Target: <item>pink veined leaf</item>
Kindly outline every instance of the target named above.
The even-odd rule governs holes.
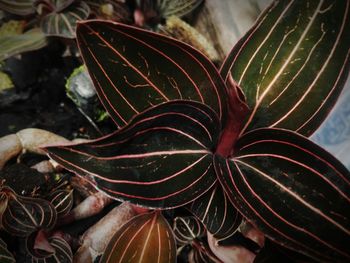
[[[288,1],[282,0],[273,2],[260,17],[255,24],[234,47],[227,57],[221,68],[220,73],[227,83],[231,77],[236,81],[246,95],[247,103],[251,110],[246,119],[240,134],[260,127],[283,128],[295,131],[306,136],[311,135],[323,121],[335,103],[343,88],[349,72],[350,64],[350,40],[348,32],[350,31],[350,1],[329,0],[301,1],[294,0]]]
[[[34,249],[34,243],[35,241],[31,239],[31,237],[27,238],[26,241],[27,250],[32,257],[32,263],[73,263],[73,255],[72,250],[69,244],[61,237],[57,235],[52,235],[54,236],[49,237],[46,241],[50,249],[46,250],[39,250],[38,248]]]
[[[0,190],[1,193],[6,195],[8,199],[7,206],[2,215],[1,222],[2,226],[5,230],[13,235],[21,237],[25,237],[38,230],[41,229],[51,230],[54,226],[57,218],[57,214],[54,207],[47,201],[43,199],[37,198],[24,197],[16,194],[13,190],[8,187],[2,187]]]
[[[112,134],[87,143],[71,145],[48,147],[47,150],[51,158],[70,170],[89,179],[97,188],[113,198],[131,202],[143,206],[166,209],[181,206],[194,200],[207,191],[217,180],[213,165],[213,151],[217,143],[221,125],[216,114],[208,107],[200,103],[188,101],[173,101],[156,106],[138,115],[124,128]]]
[[[217,113],[221,121],[225,120],[227,104],[227,98],[225,85],[215,66],[202,54],[189,45],[171,38],[124,24],[93,20],[78,24],[77,35],[78,44],[83,58],[94,83],[98,94],[104,106],[117,125],[121,127],[126,125],[132,117],[152,106],[169,101],[179,99],[196,101],[206,104]]]
[[[206,230],[204,226],[196,217],[192,216],[179,216],[174,219],[174,221],[173,230],[177,245],[182,246],[190,244],[195,240],[205,236]]]
[[[164,218],[159,210],[148,214],[142,214],[133,218],[120,229],[116,233],[112,238],[103,255],[100,262],[111,263],[126,262],[130,262],[134,259],[141,263],[154,263],[152,262],[167,263],[176,262],[176,248],[175,241],[172,230],[165,218]]]
[[[236,232],[242,221],[242,217],[235,207],[231,203],[231,202],[227,197],[223,189],[219,183],[216,183],[212,188],[203,195],[188,205],[187,208],[204,224],[206,228],[217,240],[221,241],[226,239],[233,235]]]
[[[326,151],[305,138],[293,132],[280,129],[261,128],[247,133],[237,141],[235,154],[232,158],[226,159],[216,156],[215,167],[220,181],[233,204],[247,219],[273,240],[287,247],[312,257],[318,260],[335,261],[345,261],[350,259],[350,213],[348,207],[350,207],[350,173],[342,164]]]
[[[73,190],[68,190],[60,189],[50,193],[47,199],[54,206],[57,213],[57,216],[61,217],[66,215],[69,213],[73,206]]]

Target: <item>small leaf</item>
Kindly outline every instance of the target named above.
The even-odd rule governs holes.
[[[226,93],[223,81],[214,65],[198,51],[184,43],[165,36],[122,24],[102,21],[90,21],[78,23],[77,38],[81,53],[102,102],[109,113],[118,126],[125,126],[131,118],[144,110],[158,104],[177,99],[190,100],[204,103],[214,110],[219,116],[220,120],[225,120],[226,106]]]
[[[49,36],[57,36],[67,38],[75,38],[75,34],[76,26],[77,22],[86,19],[90,13],[90,9],[88,5],[83,1],[79,1],[60,11],[60,9],[56,10],[51,13],[47,14],[46,16],[41,19],[41,27],[44,33]]]
[[[188,206],[189,210],[200,219],[207,229],[214,237],[220,241],[225,239],[231,236],[236,232],[242,221],[242,217],[235,207],[231,203],[226,196],[221,186],[217,182],[212,188],[199,198],[197,199]]]
[[[35,13],[35,7],[34,2],[35,4],[36,0],[15,0],[17,1],[9,0],[0,0],[0,9],[10,13],[22,16],[30,15]]]
[[[55,250],[50,243],[47,237],[47,233],[41,230],[34,232],[28,236],[25,240],[25,244],[27,252],[34,258],[39,259],[43,259],[52,256],[55,252]]]
[[[336,101],[343,87],[349,73],[350,61],[350,40],[349,36],[350,26],[350,2],[333,0],[328,1],[317,0],[313,1],[274,1],[270,7],[264,12],[251,30],[241,39],[228,56],[221,69],[221,73],[226,82],[231,76],[244,91],[251,111],[247,118],[241,134],[259,127],[278,127],[296,131],[301,134],[308,136],[312,134],[323,121]]]
[[[71,248],[67,242],[62,238],[58,236],[53,236],[48,239],[50,246],[54,249],[54,253],[46,254],[46,256],[40,257],[33,256],[32,258],[32,262],[35,263],[72,263],[73,261],[73,254]]]
[[[12,254],[8,251],[6,243],[0,238],[0,262],[5,263],[14,263],[16,262]]]
[[[57,216],[61,217],[69,213],[73,205],[73,190],[58,190],[50,194],[47,200],[51,202],[51,204],[55,207],[57,214]]]
[[[29,30],[22,34],[5,35],[0,37],[0,61],[8,58],[15,55],[22,53],[39,49],[43,47],[47,44],[45,35],[43,33],[39,28],[34,28]]]
[[[166,263],[176,262],[176,251],[175,240],[171,228],[168,223],[159,211],[140,215],[133,218],[127,223],[113,236],[106,249],[100,261],[105,263],[130,262],[135,262],[144,263],[148,262],[153,263],[153,262]]]
[[[90,179],[97,188],[114,198],[127,201],[144,206],[160,208],[171,208],[180,206],[190,202],[206,192],[216,182],[216,177],[212,162],[212,151],[218,139],[220,123],[215,113],[208,107],[199,103],[187,101],[173,101],[156,106],[135,117],[128,126],[114,133],[91,142],[80,144],[51,147],[47,147],[50,157],[69,170]]]
[[[16,236],[23,237],[27,236],[37,230],[41,229],[45,229],[50,230],[55,225],[57,216],[55,209],[49,202],[43,199],[37,198],[32,198],[20,196],[7,187],[3,187],[0,191],[6,195],[8,199],[8,203],[7,207],[4,212],[2,218],[2,225],[5,230],[10,233]]]
[[[173,231],[175,236],[176,241],[179,246],[190,244],[196,239],[203,237],[205,235],[206,231],[203,225],[196,217],[192,216],[187,216],[185,217],[176,217],[174,221]]]
[[[158,0],[157,3],[157,10],[159,14],[162,18],[167,18],[171,16],[183,17],[184,16],[194,11],[199,5],[203,3],[204,0]]]
[[[243,135],[237,143],[236,153],[232,158],[226,160],[217,156],[215,166],[218,176],[230,199],[241,213],[267,236],[282,245],[319,260],[331,261],[350,260],[350,209],[346,209],[350,206],[350,173],[342,164],[326,151],[305,138],[293,132],[285,130],[264,128],[253,131]]]

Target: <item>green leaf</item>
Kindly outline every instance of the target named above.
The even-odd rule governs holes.
[[[311,135],[323,121],[334,104],[340,93],[349,72],[350,40],[349,36],[350,26],[350,2],[333,0],[297,1],[287,1],[283,0],[274,2],[260,17],[254,26],[239,42],[233,49],[222,66],[221,73],[226,82],[233,78],[243,90],[246,96],[251,112],[247,118],[241,133],[261,127],[277,127],[289,129],[307,136]]]
[[[173,231],[175,236],[176,242],[178,246],[181,246],[185,245],[190,244],[195,240],[205,236],[206,231],[204,226],[196,217],[192,216],[185,216],[181,217],[176,217],[174,221]]]
[[[350,218],[350,173],[340,162],[327,152],[302,136],[288,130],[263,128],[247,133],[237,142],[235,155],[230,159],[216,158],[215,167],[220,180],[230,199],[239,211],[250,221],[259,228],[269,237],[282,245],[319,260],[331,261],[344,260],[350,260]]]
[[[76,36],[75,34],[77,22],[85,19],[89,16],[90,10],[89,6],[83,1],[79,1],[67,7],[62,10],[63,6],[57,6],[58,9],[48,14],[42,18],[40,24],[43,31],[46,35],[51,36],[57,36],[67,38],[75,38]],[[57,1],[62,5],[61,1]]]
[[[0,9],[10,13],[13,14],[23,16],[34,14],[36,10],[35,9],[34,2],[35,4],[36,0],[15,0],[17,1],[9,0],[0,0]]]
[[[16,262],[12,254],[8,251],[6,243],[0,238],[0,262],[5,263],[14,263]]]
[[[57,216],[61,217],[69,213],[73,205],[73,190],[57,190],[49,195],[47,199],[55,207],[57,214]]]
[[[140,215],[133,218],[127,223],[113,236],[106,249],[100,261],[106,263],[128,262],[151,263],[155,262],[166,263],[176,262],[176,251],[175,240],[171,228],[168,223],[159,211]]]
[[[29,235],[35,231],[40,229],[44,229],[48,230],[52,229],[56,222],[57,215],[54,207],[47,201],[43,199],[37,198],[32,198],[20,196],[16,194],[13,190],[7,187],[1,187],[1,193],[7,196],[7,206],[2,216],[2,227],[8,232],[13,235],[21,237],[25,237]]]
[[[50,157],[69,170],[90,179],[97,188],[114,198],[138,204],[144,206],[158,208],[171,208],[180,206],[190,202],[206,192],[217,181],[212,161],[213,156],[212,152],[218,140],[220,123],[216,114],[208,107],[200,103],[188,101],[173,101],[156,106],[136,116],[129,125],[114,133],[91,142],[81,144],[51,147],[46,148]]]
[[[159,14],[162,18],[167,18],[174,15],[178,17],[182,17],[192,12],[201,4],[202,4],[204,0],[158,0],[157,3],[157,8],[156,8]]]
[[[191,100],[204,103],[214,110],[219,116],[220,120],[225,120],[226,106],[226,94],[224,82],[213,64],[199,52],[186,44],[165,36],[122,24],[102,21],[90,21],[78,23],[77,37],[80,50],[100,98],[105,107],[118,126],[125,126],[133,116],[146,109],[158,104],[177,99]]]
[[[203,195],[197,199],[188,206],[189,210],[200,219],[202,223],[206,226],[207,230],[218,240],[223,240],[233,235],[237,230],[241,223],[242,217],[235,207],[231,203],[228,199],[221,186],[217,183],[208,191]]]
[[[43,47],[47,44],[45,35],[43,33],[39,28],[34,28],[22,34],[6,35],[0,37],[0,61],[6,59],[10,57],[24,52],[31,51],[39,49]]]

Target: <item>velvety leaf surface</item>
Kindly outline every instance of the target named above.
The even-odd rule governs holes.
[[[241,223],[242,217],[235,207],[231,203],[228,199],[221,186],[217,182],[212,188],[203,195],[190,204],[188,207],[191,212],[199,218],[206,228],[216,239],[221,240],[228,238],[234,234]]]
[[[6,243],[0,238],[0,262],[5,263],[14,263],[16,262],[12,254],[8,251]]]
[[[151,213],[139,215],[132,219],[127,223],[113,236],[104,253],[100,261],[106,263],[133,262],[145,263],[149,262],[152,263],[156,262],[163,263],[167,263],[176,262],[176,251],[175,240],[173,236],[172,230],[168,223],[159,211],[156,211]]]
[[[50,13],[41,19],[41,27],[43,31],[46,35],[53,36],[57,36],[67,38],[75,38],[76,36],[75,34],[77,22],[83,20],[87,18],[90,12],[90,8],[85,2],[81,1],[73,4],[63,10],[59,10],[65,7],[62,1],[58,1],[60,6],[56,7],[59,8]]]
[[[55,209],[49,202],[43,199],[37,198],[32,198],[20,196],[18,195],[9,188],[3,187],[0,191],[8,196],[8,202],[7,207],[4,212],[2,216],[2,225],[5,230],[13,235],[23,237],[27,236],[33,232],[39,229],[45,229],[49,230],[55,225],[57,216]]]
[[[171,38],[137,28],[122,24],[103,21],[89,21],[79,23],[77,31],[78,42],[82,56],[93,80],[97,91],[102,102],[107,110],[118,126],[124,126],[133,116],[146,109],[161,103],[177,99],[191,100],[201,102],[212,108],[219,116],[220,120],[225,120],[226,104],[225,85],[214,65],[198,51],[187,45]]]
[[[350,2],[333,0],[297,1],[282,1],[274,2],[260,17],[253,28],[241,39],[231,52],[221,68],[221,74],[227,82],[231,76],[243,90],[247,98],[247,102],[252,112],[247,118],[242,132],[261,127],[278,127],[293,130],[304,135],[310,135],[322,122],[334,104],[349,73],[350,40],[349,36],[350,26]]]
[[[350,175],[348,170],[330,154],[305,138],[293,132],[285,130],[264,128],[247,133],[238,141],[235,155],[230,159],[216,158],[215,166],[220,180],[231,200],[243,215],[264,232],[267,236],[283,245],[320,260],[336,261],[340,260],[345,261],[350,259],[350,201]]]
[[[47,199],[55,207],[57,214],[57,216],[63,216],[67,214],[71,209],[73,205],[73,191],[71,190],[58,190],[52,193],[51,193]]]
[[[183,217],[176,217],[174,221],[173,231],[175,236],[176,242],[179,246],[190,244],[196,239],[203,237],[205,235],[206,231],[204,226],[196,217],[192,216],[185,216]]]
[[[220,123],[215,113],[208,107],[199,103],[187,101],[173,101],[152,108],[139,115],[131,121],[129,125],[110,135],[91,142],[68,146],[47,147],[50,157],[68,169],[82,176],[87,175],[97,188],[116,199],[124,200],[141,205],[150,207],[165,208],[177,207],[188,203],[207,191],[217,181],[212,161],[212,152],[218,140]]]
[[[29,15],[35,13],[35,9],[34,6],[35,0],[19,0],[15,1],[11,0],[0,0],[0,9],[10,13],[22,16]]]

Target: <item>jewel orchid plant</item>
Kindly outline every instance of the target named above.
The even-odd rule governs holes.
[[[205,225],[207,231],[219,239],[224,239],[235,232],[241,221],[241,215],[270,239],[282,245],[319,261],[345,262],[350,260],[350,173],[337,159],[307,138],[319,127],[338,98],[349,72],[350,34],[350,1],[323,0],[307,1],[282,1],[274,1],[241,40],[235,45],[219,70],[205,57],[191,46],[165,36],[122,24],[95,20],[78,23],[77,38],[81,53],[102,103],[118,127],[114,133],[86,143],[46,147],[49,156],[67,169],[87,179],[98,189],[112,198],[155,210],[123,228],[122,232],[139,231],[150,225],[148,239],[158,245],[172,243],[172,235],[167,228],[160,211],[185,206]],[[113,257],[118,258],[136,255],[125,251],[134,240],[126,241],[121,238],[133,236],[125,234],[115,239],[116,244]],[[170,244],[161,261],[175,260]],[[143,262],[157,262],[153,258]],[[106,262],[112,257],[105,256]]]

